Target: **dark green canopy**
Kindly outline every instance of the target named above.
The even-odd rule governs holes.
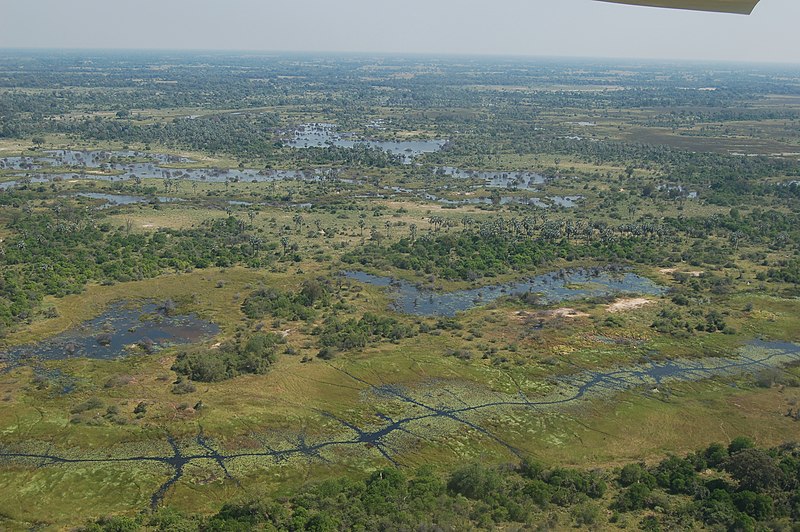
[[[681,9],[709,11],[729,13],[750,14],[757,4],[759,0],[600,0],[602,1],[634,5]]]

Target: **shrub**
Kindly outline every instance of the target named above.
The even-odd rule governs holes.
[[[749,438],[742,436],[740,436],[733,439],[730,443],[728,447],[728,453],[732,455],[743,450],[748,449],[754,448],[755,446],[754,442]]]
[[[179,395],[192,393],[196,391],[196,387],[189,381],[181,380],[172,387],[172,393]]]
[[[202,382],[217,382],[243,374],[264,374],[277,359],[278,346],[286,342],[280,335],[272,333],[256,333],[245,340],[235,343],[228,342],[217,349],[205,349],[181,352],[177,357],[172,367],[175,372],[187,376],[192,380]]]
[[[470,499],[483,500],[487,498],[498,490],[502,482],[500,475],[495,471],[477,464],[472,464],[459,469],[452,473],[448,482],[447,486],[450,491],[464,496]]]
[[[86,401],[75,406],[70,410],[70,413],[75,414],[85,412],[91,410],[95,410],[103,407],[103,403],[99,398],[93,397]]]
[[[652,490],[643,484],[633,484],[623,492],[620,494],[615,503],[615,507],[621,511],[634,511],[644,509],[647,505],[649,497]]]

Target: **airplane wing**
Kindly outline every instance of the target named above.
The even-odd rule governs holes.
[[[680,9],[720,12],[725,13],[733,13],[749,15],[760,0],[600,0],[603,1],[624,4]]]

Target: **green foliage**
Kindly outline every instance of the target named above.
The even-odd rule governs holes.
[[[269,316],[290,320],[307,320],[313,318],[315,314],[314,309],[315,305],[325,306],[329,304],[330,294],[328,285],[315,280],[304,281],[299,293],[289,294],[274,288],[263,288],[254,292],[247,297],[242,306],[242,310],[247,317],[257,319]]]
[[[756,520],[759,521],[767,520],[772,516],[774,503],[770,496],[763,494],[755,493],[751,491],[741,491],[733,495],[733,502],[739,511],[746,514]]]
[[[392,317],[384,317],[369,313],[365,313],[362,318],[357,320],[353,318],[346,320],[341,320],[334,316],[327,319],[322,326],[316,328],[313,333],[319,336],[319,344],[325,347],[334,347],[344,350],[348,350],[367,346],[370,343],[385,340],[395,341],[416,335],[414,328]]]
[[[507,221],[499,219],[486,223],[474,230],[470,229],[451,234],[438,234],[414,240],[404,238],[386,247],[371,242],[359,250],[345,254],[342,259],[346,263],[368,265],[381,269],[389,266],[400,269],[435,274],[446,279],[465,280],[474,280],[481,277],[490,277],[510,271],[530,271],[560,258],[569,260],[588,259],[605,262],[614,262],[622,260],[656,263],[660,260],[653,241],[633,236],[622,236],[613,240],[604,238],[591,242],[577,242],[578,229],[565,229],[559,226],[538,225],[530,219]],[[513,223],[520,224],[515,230]]]
[[[286,342],[281,336],[273,333],[255,333],[246,340],[236,343],[228,342],[215,349],[205,349],[190,351],[183,351],[177,356],[172,368],[176,373],[188,376],[192,380],[202,382],[216,382],[235,377],[242,374],[264,374],[277,359],[278,346]]]
[[[784,471],[780,468],[776,459],[764,450],[753,448],[749,448],[737,452],[731,455],[724,465],[725,470],[737,481],[743,490],[749,490],[757,492],[780,487],[786,480]]]
[[[728,454],[732,455],[747,449],[751,449],[755,447],[755,443],[750,438],[743,436],[738,436],[732,440],[728,446],[727,450]]]
[[[103,407],[103,402],[99,398],[93,397],[88,400],[84,402],[74,406],[70,411],[70,413],[75,414],[86,412],[91,410],[95,410]]]
[[[778,268],[770,269],[768,273],[769,278],[773,280],[800,285],[800,260],[796,259],[794,260],[786,261],[782,261]]]
[[[57,129],[66,133],[78,134],[88,139],[99,140],[114,140],[126,142],[156,143],[170,146],[215,152],[225,152],[237,156],[269,156],[274,149],[274,142],[270,137],[264,135],[264,131],[277,125],[278,115],[261,113],[247,114],[221,114],[189,120],[185,119],[177,119],[171,122],[142,125],[128,121],[87,119],[78,121],[62,123]]]
[[[160,530],[174,532],[192,531],[309,530],[454,530],[507,528],[511,525],[534,524],[552,528],[557,524],[545,511],[552,511],[551,504],[558,504],[579,528],[604,527],[603,502],[607,487],[603,472],[558,468],[549,469],[534,462],[524,462],[518,467],[489,467],[479,463],[471,463],[453,471],[445,482],[428,467],[409,472],[392,468],[381,469],[362,479],[339,477],[306,487],[281,499],[228,502],[212,517],[185,516],[170,510],[161,510],[149,516],[102,518],[84,530],[109,531]],[[730,459],[747,459],[746,476],[738,469],[724,466],[738,484],[729,483],[725,473],[716,465],[701,483],[691,467],[699,456],[719,457],[725,447],[715,444],[686,458],[669,457],[650,470],[641,464],[627,464],[619,472],[619,487],[612,483],[613,495],[611,506],[615,511],[632,513],[641,530],[699,529],[706,527],[712,530],[762,530],[769,523],[776,524],[800,517],[797,491],[800,480],[800,450],[793,444],[769,451],[755,448],[743,449]],[[745,476],[764,477],[764,471],[774,475],[777,468],[783,475],[778,482],[762,482],[749,488],[744,486]],[[617,524],[624,522],[616,515],[609,520]]]
[[[633,484],[620,494],[615,503],[615,507],[621,511],[634,511],[644,509],[648,504],[649,498],[652,490],[643,484]]]
[[[140,522],[139,524],[135,518],[120,516],[102,518],[97,522],[85,528],[85,532],[136,532],[142,529]]]
[[[596,524],[601,516],[601,512],[600,507],[596,504],[588,501],[579,504],[572,508],[571,512],[570,512],[575,521],[576,525],[583,528],[589,527]]]
[[[455,471],[451,476],[448,482],[447,486],[450,491],[464,496],[471,499],[480,500],[485,499],[496,493],[502,484],[502,479],[498,471],[484,467],[476,463]]]
[[[661,462],[654,472],[658,485],[673,494],[693,494],[699,483],[699,478],[693,463],[688,459],[683,459],[673,456]]]
[[[619,482],[622,486],[627,487],[636,484],[642,484],[651,489],[654,488],[657,482],[656,478],[641,464],[627,464],[621,469],[619,477]]]
[[[81,291],[88,282],[121,282],[150,278],[166,272],[218,266],[229,266],[244,261],[252,262],[255,252],[241,222],[233,217],[209,221],[194,229],[180,230],[163,229],[153,233],[131,233],[86,219],[79,213],[63,214],[58,219],[53,215],[39,212],[29,215],[19,215],[9,226],[14,234],[5,244],[4,253],[0,253],[0,324],[8,325],[30,317],[37,304],[46,295],[60,297]]]
[[[722,465],[729,455],[728,450],[725,446],[720,443],[712,443],[703,453],[704,458],[710,467],[718,467]]]
[[[548,472],[544,478],[549,485],[555,488],[552,499],[556,503],[563,506],[568,506],[577,502],[588,496],[595,499],[603,497],[607,489],[606,483],[597,473],[576,470],[572,469],[556,468]]]

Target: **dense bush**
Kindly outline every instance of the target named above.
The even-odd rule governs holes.
[[[29,317],[45,295],[61,296],[81,292],[88,282],[112,283],[151,278],[162,273],[217,266],[223,267],[242,262],[258,266],[261,261],[242,222],[233,217],[206,221],[199,228],[180,230],[161,229],[153,233],[133,233],[82,218],[80,214],[57,216],[45,213],[17,216],[9,225],[15,235],[7,239],[0,257],[0,324],[9,325]]]
[[[319,327],[314,330],[315,334],[319,336],[319,343],[324,347],[334,347],[345,350],[364,347],[370,343],[385,340],[394,341],[413,336],[417,333],[414,328],[401,322],[395,318],[379,316],[371,313],[365,313],[361,319],[352,318],[344,321],[334,316],[329,318]]]
[[[228,342],[215,349],[203,349],[179,353],[172,367],[173,371],[186,376],[195,381],[206,382],[217,382],[243,374],[264,374],[277,359],[277,352],[278,346],[286,342],[281,336],[273,333],[256,333],[246,340],[236,343]]]
[[[602,222],[555,222],[533,215],[517,218],[496,217],[478,224],[469,218],[463,219],[464,229],[444,232],[441,227],[450,228],[441,217],[430,217],[431,230],[418,238],[408,237],[387,245],[371,242],[342,256],[345,263],[373,266],[378,269],[389,267],[440,276],[444,278],[470,281],[512,271],[530,271],[557,259],[571,261],[583,259],[609,263],[624,261],[645,264],[649,266],[660,264],[666,260],[721,267],[730,263],[736,248],[743,242],[779,249],[790,249],[800,241],[800,216],[793,213],[756,209],[744,216],[732,209],[728,216],[664,218],[657,223],[645,219],[615,226]],[[797,283],[800,278],[800,260],[784,260],[769,270],[768,278],[778,281]],[[691,283],[702,283],[715,293],[722,294],[730,290],[732,280],[709,274],[700,280],[692,279]],[[681,253],[675,253],[675,243],[680,243]],[[711,240],[709,236],[716,236],[720,240]]]
[[[540,524],[544,528],[566,528],[565,517],[578,527],[598,526],[608,528],[615,523],[623,523],[617,513],[606,522],[601,504],[608,488],[612,490],[611,507],[615,512],[639,514],[635,519],[643,530],[679,529],[746,530],[789,530],[800,516],[800,448],[790,444],[770,451],[745,445],[745,437],[732,441],[733,455],[718,443],[684,458],[669,457],[650,469],[640,464],[627,464],[614,474],[561,468],[549,469],[535,462],[525,462],[517,467],[490,467],[475,462],[458,468],[443,479],[425,467],[413,473],[391,468],[379,470],[362,480],[344,477],[309,486],[284,499],[228,503],[213,517],[186,517],[166,509],[150,517],[102,519],[86,528],[93,531],[140,530],[230,531],[259,530],[452,530],[514,528],[518,525]],[[696,469],[710,468],[699,476]]]
[[[270,287],[258,289],[247,297],[242,306],[242,310],[247,317],[257,319],[268,316],[290,320],[307,320],[315,316],[314,305],[327,305],[331,296],[327,284],[314,280],[304,281],[299,293],[291,294]]]

